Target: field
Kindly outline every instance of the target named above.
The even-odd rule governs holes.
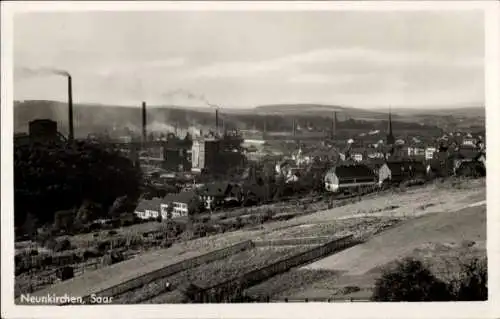
[[[81,295],[114,285],[166,266],[178,260],[183,260],[211,250],[218,249],[246,240],[310,237],[317,236],[341,236],[345,234],[352,234],[363,237],[376,236],[367,242],[311,264],[307,269],[313,271],[327,271],[329,280],[319,280],[322,275],[291,269],[289,276],[293,277],[296,283],[302,282],[299,278],[304,275],[303,283],[298,291],[296,288],[280,293],[276,292],[277,296],[290,296],[296,293],[300,296],[323,296],[332,294],[332,290],[342,286],[357,286],[362,290],[371,286],[377,272],[369,270],[382,266],[403,254],[411,254],[416,249],[425,249],[420,246],[426,244],[437,234],[465,232],[470,228],[476,231],[476,237],[468,235],[461,236],[466,240],[475,240],[474,248],[479,248],[486,230],[477,222],[485,222],[477,214],[464,222],[459,222],[461,214],[456,213],[470,204],[485,201],[485,179],[475,180],[436,182],[423,186],[400,191],[391,191],[365,196],[360,200],[345,201],[345,205],[315,212],[323,207],[321,201],[315,208],[312,203],[306,206],[289,203],[274,204],[283,214],[290,213],[298,217],[280,221],[273,221],[247,229],[243,229],[175,243],[171,248],[139,253],[136,257],[114,265],[87,272],[73,280],[54,285],[38,293],[70,293],[74,295]],[[167,302],[179,293],[175,292],[158,296],[152,300],[156,302]],[[157,227],[160,223],[154,225],[142,224],[134,228],[125,228],[123,232],[134,233],[138,228]],[[347,270],[351,273],[331,277],[332,270],[337,275]],[[444,237],[436,242],[445,245],[448,241]],[[426,232],[425,229],[434,229],[440,224],[440,230]],[[82,236],[75,240],[86,241],[86,237]],[[279,281],[281,275],[271,279]],[[287,284],[276,283],[276,287]],[[454,243],[462,243],[457,238]],[[253,213],[253,209],[245,212]]]
[[[306,285],[300,292],[282,292],[293,298],[320,297],[327,298],[332,295],[333,288],[349,286],[356,286],[365,292],[364,298],[369,297],[375,280],[384,268],[390,266],[393,261],[400,258],[410,256],[418,258],[428,265],[437,276],[446,279],[455,275],[459,262],[475,257],[483,257],[487,254],[485,249],[486,231],[486,206],[476,206],[452,212],[435,213],[408,221],[373,238],[367,242],[351,248],[306,266],[303,268],[312,271],[335,271],[341,274],[335,280],[327,279]]]
[[[230,256],[224,259],[205,264],[197,267],[180,272],[174,275],[157,280],[138,289],[124,293],[114,298],[114,302],[119,303],[136,303],[150,300],[151,303],[165,303],[178,301],[169,299],[172,296],[179,296],[170,292],[163,294],[167,282],[171,284],[174,290],[182,288],[189,283],[194,284],[199,287],[208,287],[225,281],[247,272],[263,267],[313,248],[315,246],[295,246],[291,247],[276,247],[254,248]]]
[[[288,227],[271,232],[261,236],[260,239],[272,239],[293,238],[333,236],[342,237],[348,235],[353,235],[358,238],[376,234],[399,223],[400,219],[389,217],[359,217],[357,218],[347,218],[335,221],[331,221],[327,223],[306,224]]]
[[[275,229],[281,227],[328,222],[346,218],[364,217],[373,216],[379,217],[408,218],[416,217],[436,212],[454,211],[460,209],[469,204],[485,200],[485,179],[478,180],[450,181],[443,184],[438,182],[426,185],[422,187],[416,187],[400,192],[386,192],[377,196],[371,195],[365,197],[360,201],[348,205],[325,210],[315,213],[302,216],[287,221],[265,224],[264,228],[271,228]]]

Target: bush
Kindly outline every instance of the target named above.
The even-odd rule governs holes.
[[[461,268],[460,277],[459,279],[452,281],[451,285],[455,296],[455,300],[460,301],[484,301],[488,299],[487,276],[487,265],[486,258],[482,259],[474,259],[468,263],[462,264]]]
[[[447,284],[434,277],[432,274],[420,261],[408,258],[398,262],[395,268],[385,271],[380,278],[376,281],[375,288],[372,297],[372,301],[448,301],[453,299]]]
[[[98,251],[103,252],[104,252],[110,248],[110,246],[111,246],[109,241],[101,241],[103,242],[99,242],[99,244],[97,246]]]
[[[161,247],[164,248],[168,248],[172,246],[173,245],[173,241],[169,239],[164,239],[161,243]]]
[[[107,234],[109,235],[107,236],[113,236],[117,234],[117,231],[113,230],[109,230]]]
[[[65,266],[65,267],[58,269],[57,273],[57,277],[63,281],[70,279],[74,277],[74,271],[73,267],[69,266]]]
[[[102,255],[97,249],[93,248],[86,250],[83,253],[83,259],[86,260],[90,259],[91,258],[96,258],[102,256]]]
[[[102,264],[104,265],[108,265],[108,266],[125,260],[124,256],[121,252],[114,250],[116,251],[111,251],[111,252],[103,256],[102,260]]]
[[[47,245],[47,248],[51,249],[55,252],[60,252],[73,249],[72,248],[71,246],[71,242],[68,239],[64,239],[59,241],[53,240],[49,241]]]
[[[448,283],[444,283],[433,276],[428,269],[424,267],[420,261],[410,259],[406,259],[398,263],[396,268],[383,273],[382,277],[377,280],[372,300],[377,301],[482,301],[487,300],[488,295],[487,280],[487,265],[486,258],[482,259],[475,259],[461,265],[459,275],[457,278]]]

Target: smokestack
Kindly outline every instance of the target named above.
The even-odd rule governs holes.
[[[219,111],[217,108],[215,111],[215,129],[217,135],[219,132]]]
[[[146,112],[146,102],[143,101],[142,104],[142,138],[143,142],[146,142],[147,138],[147,124],[146,119],[147,121]]]
[[[71,75],[68,74],[68,113],[69,131],[68,138],[69,142],[74,140],[74,136],[73,115],[73,109],[72,88],[72,79]]]
[[[335,138],[336,134],[337,118],[337,112],[334,112],[333,117],[331,133],[331,139],[333,140]]]

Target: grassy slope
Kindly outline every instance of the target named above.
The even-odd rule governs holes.
[[[373,238],[364,244],[356,246],[304,267],[308,270],[335,271],[344,273],[338,277],[331,277],[319,282],[314,282],[298,290],[283,293],[290,294],[292,298],[319,297],[327,298],[333,294],[335,288],[346,286],[357,286],[361,288],[360,292],[352,295],[358,298],[369,298],[374,281],[380,274],[384,266],[399,258],[406,256],[414,256],[422,259],[432,265],[431,269],[437,271],[440,276],[444,275],[439,271],[446,271],[447,266],[457,260],[457,255],[463,255],[485,256],[486,224],[486,206],[482,205],[463,209],[455,212],[447,212],[431,214],[410,220]],[[467,240],[475,242],[474,247],[466,248],[459,246],[462,242]]]
[[[414,189],[405,193],[397,194],[388,194],[377,196],[349,205],[315,213],[283,222],[274,222],[263,225],[262,229],[253,231],[243,230],[221,234],[175,244],[173,247],[143,254],[132,259],[109,267],[87,272],[83,275],[63,283],[55,285],[39,292],[43,294],[50,292],[62,292],[80,295],[92,288],[105,287],[138,276],[179,259],[183,259],[198,252],[221,248],[245,240],[257,238],[275,230],[304,224],[317,223],[327,223],[343,217],[351,217],[362,212],[367,212],[373,208],[383,208],[389,206],[401,206],[393,211],[408,214],[423,214],[438,211],[451,211],[468,203],[476,202],[484,199],[484,181],[467,182],[469,188],[453,189],[431,185]],[[418,209],[424,203],[436,203],[435,206],[424,209]],[[389,211],[387,215],[391,216],[395,212]],[[135,228],[130,226],[129,231]]]

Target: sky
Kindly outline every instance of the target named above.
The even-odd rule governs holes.
[[[14,95],[16,100],[37,99],[66,101],[66,82],[65,77],[43,73],[27,73],[25,69],[54,68],[70,72],[73,78],[74,101],[78,103],[97,103],[117,105],[139,105],[144,100],[150,104],[204,106],[202,95],[208,103],[230,108],[285,103],[315,103],[367,108],[406,107],[414,108],[484,106],[484,19],[481,11],[370,11],[318,11],[286,12],[254,11],[250,12],[178,11],[174,12],[45,12],[17,14],[14,21]]]

